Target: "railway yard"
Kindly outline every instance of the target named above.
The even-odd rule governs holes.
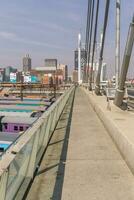
[[[38,120],[42,115],[55,101],[58,97],[55,98],[54,94],[52,91],[48,93],[49,92],[45,92],[42,94],[36,93],[38,94],[31,94],[30,92],[27,94],[23,94],[23,98],[21,95],[16,95],[11,93],[12,87],[2,87],[0,93],[0,154],[2,155],[24,132],[34,124],[34,122]],[[20,89],[18,89],[20,93]]]

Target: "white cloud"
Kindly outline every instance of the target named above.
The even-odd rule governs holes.
[[[31,39],[26,39],[19,36],[14,33],[10,32],[2,31],[0,31],[0,38],[8,40],[17,42],[22,43],[34,45],[38,46],[42,46],[50,48],[61,49],[65,49],[61,46],[60,46],[53,44],[43,42],[30,40]]]
[[[67,26],[63,26],[57,23],[50,22],[44,21],[44,22],[36,20],[23,18],[27,21],[26,22],[32,25],[31,27],[33,28],[33,24],[36,25],[40,25],[38,26],[43,27],[46,29],[42,29],[40,30],[47,31],[45,30],[49,31],[52,30],[61,32],[66,33],[72,33],[72,29],[68,28],[65,27]],[[73,16],[70,16],[71,20]]]
[[[65,49],[63,47],[48,43],[41,42],[37,41],[29,40],[22,38],[16,38],[15,41],[23,43],[28,44],[39,46],[42,46],[50,48],[61,49]]]
[[[16,34],[9,32],[4,31],[0,31],[0,37],[1,37],[5,39],[15,39],[16,38]]]

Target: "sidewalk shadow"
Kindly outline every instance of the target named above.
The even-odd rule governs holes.
[[[36,176],[38,176],[44,173],[45,173],[50,170],[58,166],[60,164],[58,163],[56,164],[44,169],[37,172]]]
[[[67,156],[68,142],[69,137],[70,133],[70,130],[72,118],[73,107],[75,95],[74,93],[73,101],[72,102],[70,114],[68,120],[66,132],[64,140],[64,142],[61,155],[60,160],[60,161],[57,173],[56,181],[54,189],[52,198],[50,199],[53,200],[60,200],[62,195],[62,191],[64,179],[65,168],[65,164]]]

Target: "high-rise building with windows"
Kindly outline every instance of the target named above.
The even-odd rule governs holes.
[[[5,68],[5,72],[4,81],[9,82],[10,80],[10,73],[16,73],[17,71],[18,70],[12,67],[13,66],[9,66]]]
[[[68,66],[63,64],[59,64],[58,67],[58,69],[62,70],[63,77],[63,81],[66,82],[67,82],[68,78]]]
[[[49,69],[52,70],[56,70],[57,68],[57,59],[45,59],[45,68],[49,70]]]
[[[87,59],[87,54],[85,49],[83,49],[85,48],[81,49],[81,67],[82,69],[85,65],[86,67]],[[74,52],[74,70],[78,70],[78,50],[77,48]]]
[[[32,62],[30,56],[29,58],[29,54],[27,54],[23,59],[23,70],[24,72],[28,72],[31,71],[32,66]]]

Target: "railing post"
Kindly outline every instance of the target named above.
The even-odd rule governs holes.
[[[49,115],[46,123],[47,123],[45,131],[44,139],[43,144],[44,147],[46,148],[49,138],[49,135],[51,127],[51,121],[52,117],[51,112]]]
[[[26,176],[31,178],[32,180],[34,173],[35,169],[36,157],[38,148],[39,134],[36,133],[34,137],[35,137],[33,143],[31,155],[30,160],[28,166],[27,172]]]
[[[54,114],[51,127],[51,129],[53,132],[56,125],[56,117],[57,105],[54,111]]]

